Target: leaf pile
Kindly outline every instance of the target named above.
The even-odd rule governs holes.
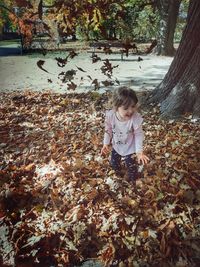
[[[135,183],[116,177],[110,169],[108,158],[100,158],[100,151],[102,144],[105,104],[109,97],[109,93],[100,95],[96,92],[85,94],[51,94],[47,92],[36,93],[28,92],[21,93],[5,93],[0,95],[0,159],[1,165],[0,170],[1,198],[0,215],[0,266],[75,266],[87,259],[98,259],[106,266],[200,266],[200,180],[199,173],[200,169],[199,160],[200,156],[199,125],[188,117],[180,121],[164,121],[159,119],[158,109],[142,112],[145,120],[144,128],[146,137],[145,148],[150,159],[150,163],[142,169],[140,165],[141,178]]]

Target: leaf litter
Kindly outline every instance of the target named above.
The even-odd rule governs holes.
[[[104,127],[104,113],[109,96],[109,92],[102,95],[96,92],[77,94],[55,94],[48,92],[38,93],[27,91],[23,93],[1,93],[0,98],[0,157],[1,165],[0,170],[1,198],[0,215],[0,238],[1,266],[72,266],[79,265],[87,259],[98,260],[105,266],[199,266],[200,262],[200,162],[199,124],[191,120],[189,115],[179,121],[166,121],[159,119],[159,112],[157,108],[142,112],[144,118],[145,144],[145,149],[151,161],[145,166],[140,166],[140,178],[134,183],[115,176],[109,165],[109,159],[100,157]]]

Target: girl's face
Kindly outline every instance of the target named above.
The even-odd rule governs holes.
[[[125,120],[129,120],[137,109],[137,103],[136,105],[134,104],[131,105],[127,107],[123,106],[118,107],[117,111],[122,119]]]

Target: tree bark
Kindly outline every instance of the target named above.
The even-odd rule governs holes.
[[[200,67],[200,43],[195,52],[183,74],[177,84],[173,88],[162,103],[161,106],[161,112],[166,118],[168,114],[171,117],[177,117],[188,112],[192,112],[194,117],[200,117],[200,77],[199,73]]]
[[[200,0],[191,0],[190,2],[187,19],[187,24],[184,30],[182,38],[178,49],[176,53],[173,61],[166,75],[161,83],[152,93],[149,97],[147,102],[150,103],[161,104],[161,111],[163,117],[178,117],[186,112],[192,112],[194,117],[200,117],[200,71],[199,73],[200,65],[200,19],[199,21],[200,13]]]
[[[158,9],[160,14],[159,33],[157,39],[158,43],[157,47],[157,51],[156,51],[158,55],[171,56],[175,55],[175,50],[173,45],[174,37],[175,30],[178,16],[179,9],[181,1],[182,0],[158,0],[157,3]]]

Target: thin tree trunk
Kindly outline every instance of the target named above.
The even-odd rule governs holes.
[[[158,3],[158,8],[160,13],[160,17],[159,34],[157,39],[158,43],[157,47],[157,51],[156,51],[158,55],[173,56],[175,52],[174,45],[173,47],[174,35],[177,21],[179,9],[181,1],[182,0],[159,0]]]
[[[174,37],[177,21],[178,16],[179,12],[179,8],[180,6],[181,0],[171,0],[170,3],[169,9],[168,24],[166,35],[166,38],[164,50],[165,55],[170,56],[174,56],[175,52],[174,43]]]

